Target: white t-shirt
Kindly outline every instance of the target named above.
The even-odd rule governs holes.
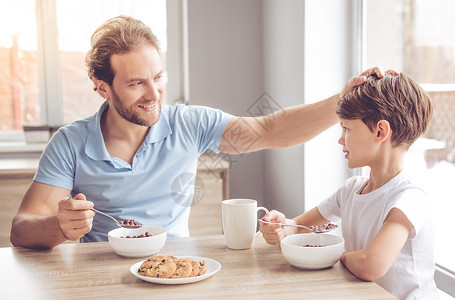
[[[392,208],[398,208],[404,213],[413,225],[411,232],[403,248],[386,274],[375,282],[400,299],[423,299],[427,300],[438,299],[437,289],[434,280],[435,266],[433,244],[433,229],[431,223],[431,216],[427,198],[424,191],[411,183],[405,174],[401,172],[380,188],[367,194],[359,194],[369,179],[364,177],[352,177],[334,194],[318,206],[320,213],[327,219],[331,221],[338,221],[341,217],[342,231],[345,242],[345,251],[354,251],[365,248],[375,237],[381,228],[386,217]]]

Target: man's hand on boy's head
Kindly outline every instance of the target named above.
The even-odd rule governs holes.
[[[374,67],[362,72],[363,73],[359,76],[365,75],[369,75],[376,74],[379,78],[383,78],[386,74],[391,75],[398,75],[401,73],[393,69],[390,69],[384,72],[382,68],[380,67]]]
[[[366,81],[366,76],[362,75],[358,76],[357,76],[348,81],[344,87],[341,93],[341,97],[342,96],[353,88],[362,84]]]
[[[399,75],[400,73],[394,69],[390,69],[384,72],[382,68],[380,67],[373,67],[361,73],[361,75],[355,77],[348,81],[341,93],[341,95],[344,95],[345,93],[353,88],[362,84],[366,81],[366,75],[370,75],[375,74],[380,78],[383,78],[386,74],[391,75]]]
[[[366,70],[363,72],[362,72],[360,76],[367,75],[374,75],[372,74],[378,75],[376,76],[380,78],[384,77],[385,73],[381,67],[376,66],[376,67],[371,68]]]

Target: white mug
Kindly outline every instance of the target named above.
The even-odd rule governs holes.
[[[257,220],[258,218],[257,213],[261,210],[267,212],[269,211],[263,207],[257,207],[257,201],[250,199],[231,199],[222,201],[222,224],[227,246],[232,249],[246,249],[251,248],[255,237],[259,233],[256,232],[257,226]]]

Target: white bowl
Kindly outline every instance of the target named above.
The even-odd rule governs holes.
[[[304,269],[321,269],[329,267],[335,264],[341,257],[344,250],[344,240],[341,236],[330,234],[296,234],[285,237],[280,243],[283,256],[293,266]],[[322,247],[306,247],[306,245],[319,246],[324,246]]]
[[[117,254],[127,257],[141,257],[150,256],[155,254],[162,249],[166,241],[167,236],[167,232],[165,228],[157,226],[142,226],[141,228],[133,229],[119,228],[109,231],[108,236],[109,244]],[[138,236],[147,232],[150,233],[152,237],[134,238],[126,238],[126,236]]]

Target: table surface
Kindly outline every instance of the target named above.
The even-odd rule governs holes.
[[[84,244],[62,244],[50,250],[33,250],[21,248],[0,247],[0,299],[142,299],[146,298],[171,299],[179,298],[188,299],[210,299],[214,298],[249,299],[395,299],[392,295],[373,282],[365,282],[356,278],[339,262],[332,267],[321,270],[303,270],[293,267],[285,261],[278,246],[267,245],[261,237],[256,238],[253,248],[245,250],[232,250],[227,248],[222,235],[182,238],[168,238],[164,247],[158,254],[162,255],[199,256],[214,259],[222,265],[221,270],[213,276],[200,282],[180,285],[160,285],[143,281],[132,275],[129,271],[130,266],[146,258],[125,258],[114,253],[107,242]]]

